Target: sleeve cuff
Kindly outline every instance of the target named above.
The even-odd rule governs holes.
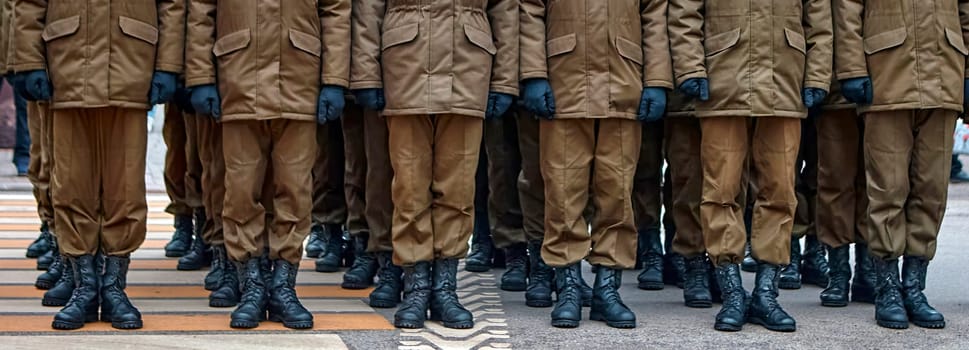
[[[707,72],[704,70],[699,70],[680,75],[675,78],[677,87],[687,80],[695,78],[708,78]]]
[[[11,69],[16,72],[24,72],[38,70],[46,70],[46,64],[42,62],[35,63],[19,63],[12,66]]]
[[[382,81],[376,80],[366,80],[362,81],[351,81],[349,84],[349,90],[372,89],[376,89],[383,88]]]
[[[341,77],[337,77],[323,76],[321,81],[323,85],[331,85],[340,86],[346,88],[350,86],[350,82],[346,79]]]
[[[186,81],[185,83],[186,87],[193,87],[207,85],[216,85],[216,79],[214,75],[213,76],[197,77],[186,77]]]
[[[519,89],[517,86],[499,85],[494,85],[494,84],[490,86],[490,91],[495,92],[502,93],[518,97],[519,93]]]
[[[660,87],[665,88],[669,90],[673,90],[674,86],[672,82],[668,80],[662,79],[648,79],[644,81],[644,87]]]
[[[185,66],[181,64],[175,64],[163,62],[156,62],[155,70],[160,71],[168,72],[176,74],[181,74]]]
[[[844,80],[848,79],[865,77],[869,76],[868,70],[855,70],[857,71],[837,72],[836,76],[838,80]]]
[[[804,83],[804,87],[807,88],[814,88],[821,89],[825,91],[830,91],[830,82],[810,81],[805,81]]]

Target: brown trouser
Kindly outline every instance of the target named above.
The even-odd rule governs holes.
[[[390,160],[395,174],[392,186],[392,196],[394,205],[392,237],[393,241],[394,263],[401,266],[407,266],[436,259],[464,258],[468,251],[468,242],[473,230],[475,177],[483,131],[483,121],[479,118],[457,115],[388,116]]]
[[[198,157],[203,165],[201,175],[202,202],[206,215],[206,220],[202,232],[203,242],[215,246],[224,245],[223,209],[226,192],[225,182],[226,168],[223,148],[222,125],[210,117],[199,115],[187,119],[193,122],[197,135]]]
[[[145,178],[147,135],[147,110],[109,107],[105,108],[53,109],[54,165],[52,183],[52,194],[58,240],[62,254],[69,256],[92,255],[100,250],[110,256],[127,256],[141,245],[146,235],[147,204],[145,194]]]
[[[546,232],[542,255],[547,264],[554,267],[563,267],[577,263],[588,256],[591,264],[613,268],[632,268],[636,262],[637,235],[632,206],[632,187],[638,159],[642,134],[640,121],[611,119],[566,119],[550,121],[543,120],[540,124],[541,166],[546,191],[545,227]],[[590,195],[596,209],[591,225],[592,235],[584,214]]]
[[[261,256],[266,241],[269,247],[269,258],[273,260],[282,259],[297,265],[302,257],[302,242],[310,231],[312,203],[312,196],[308,190],[312,185],[312,170],[317,154],[317,148],[313,147],[317,130],[315,122],[280,119],[268,120],[248,120],[224,122],[222,126],[223,146],[225,161],[225,194],[223,218],[225,244],[229,257],[235,261],[246,261],[253,257]],[[272,210],[273,218],[266,231],[268,209],[262,204],[264,191],[267,181],[271,181],[273,190]],[[271,168],[273,172],[267,173],[266,168]]]
[[[816,223],[818,183],[817,185],[818,164],[817,129],[815,125],[815,118],[802,119],[801,140],[797,159],[795,163],[795,193],[797,201],[792,232],[793,239],[799,239],[809,235],[817,235]]]
[[[539,132],[539,121],[523,110],[519,108],[517,121],[518,127],[518,137],[521,159],[521,171],[517,181],[518,192],[523,216],[523,227],[527,241],[544,240],[545,235],[544,228],[545,202],[544,181],[542,177],[540,161]]]
[[[167,193],[170,199],[166,212],[175,215],[193,215],[193,208],[202,207],[200,170],[201,166],[194,120],[196,116],[185,113],[173,103],[166,104],[164,124],[162,132],[167,148],[165,157],[164,180]]]
[[[700,203],[702,195],[703,181],[703,173],[700,154],[701,144],[701,133],[699,120],[694,117],[672,117],[665,120],[667,155],[671,177],[672,193],[672,214],[676,229],[676,234],[673,241],[673,251],[687,258],[691,258],[704,255],[706,251],[700,217]]]
[[[870,220],[867,236],[873,256],[883,259],[893,259],[904,255],[932,259],[935,255],[937,238],[946,206],[955,121],[958,113],[950,110],[933,109],[929,110],[906,110],[865,113],[864,140],[867,194],[869,202],[868,213]]]
[[[848,244],[867,241],[864,237],[867,219],[867,198],[865,189],[864,154],[862,139],[864,128],[863,118],[857,115],[854,108],[825,111],[817,120],[818,153],[817,196],[817,232],[819,240],[826,245],[836,248]]]
[[[51,173],[53,166],[53,156],[52,149],[53,141],[52,136],[53,126],[49,107],[46,103],[28,102],[27,108],[28,122],[28,131],[32,142],[29,150],[30,158],[28,170],[28,178],[32,185],[34,196],[38,204],[38,210],[39,218],[50,225],[54,225],[54,212],[51,197]],[[53,233],[53,227],[49,228]]]
[[[635,174],[632,198],[636,227],[641,231],[652,228],[659,229],[661,217],[662,198],[661,194],[664,174],[663,169],[664,159],[663,154],[664,122],[658,122],[644,123],[642,127],[642,142]]]
[[[347,224],[348,214],[344,183],[345,162],[344,155],[344,145],[342,128],[339,123],[329,123],[317,126],[315,135],[318,148],[318,152],[312,170],[313,180],[312,187],[313,193],[312,220],[313,224],[323,224],[342,225]],[[359,227],[360,218],[356,218],[357,223],[353,224]]]
[[[728,264],[738,264],[743,260],[746,233],[743,217],[744,203],[740,202],[746,159],[750,154],[750,177],[757,188],[753,216],[751,247],[754,258],[761,262],[778,265],[788,265],[790,260],[790,243],[794,213],[797,203],[794,191],[794,166],[798,151],[800,138],[801,120],[796,118],[772,117],[706,117],[700,119],[702,136],[701,145],[701,156],[703,167],[703,190],[700,212],[704,239],[708,254],[715,265]]]
[[[518,130],[512,110],[502,118],[484,122],[484,142],[488,163],[488,181],[489,188],[488,209],[491,226],[490,230],[494,244],[497,248],[504,249],[516,244],[526,244],[526,239],[523,221],[522,209],[518,191],[518,179],[521,172],[522,162],[518,141]]]
[[[391,186],[393,175],[389,157],[388,135],[387,122],[375,111],[366,110],[351,102],[346,108],[342,123],[345,149],[345,192],[347,212],[347,227],[351,234],[355,234],[364,232],[369,233],[367,252],[392,252],[391,224],[393,213],[393,204],[391,196]]]

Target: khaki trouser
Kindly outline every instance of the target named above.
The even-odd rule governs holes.
[[[546,189],[545,234],[542,256],[547,264],[554,267],[563,267],[577,263],[588,256],[590,263],[611,268],[632,268],[636,262],[637,235],[632,206],[632,186],[638,160],[642,135],[640,122],[626,119],[565,119],[540,122],[541,167]],[[590,196],[597,210],[592,217],[591,234],[584,213]]]
[[[527,243],[523,223],[522,209],[518,191],[518,179],[521,172],[522,162],[518,141],[518,129],[514,117],[513,110],[500,119],[489,120],[484,123],[484,143],[488,161],[488,181],[489,188],[488,209],[491,226],[490,230],[494,244],[497,248],[504,249],[516,244],[523,244]]]
[[[751,181],[757,188],[753,214],[751,241],[752,256],[760,262],[778,265],[788,265],[790,260],[790,243],[794,214],[797,203],[794,191],[794,165],[798,153],[801,124],[801,119],[778,117],[706,117],[700,119],[702,136],[701,147],[701,157],[703,165],[703,190],[700,213],[707,252],[715,265],[728,264],[738,264],[743,260],[746,233],[743,217],[744,203],[740,202],[746,159],[750,153],[750,171]]]
[[[30,160],[28,171],[28,178],[32,185],[34,196],[38,204],[38,210],[39,218],[50,225],[54,225],[54,212],[51,197],[51,172],[53,168],[53,155],[52,151],[53,141],[52,136],[53,132],[52,117],[49,107],[46,103],[28,102],[27,108],[28,120],[28,131],[32,142],[29,150]],[[49,228],[53,233],[53,226]]]
[[[216,246],[225,244],[223,218],[223,212],[226,189],[225,185],[226,169],[223,147],[222,125],[210,117],[199,115],[189,119],[194,122],[197,133],[198,154],[201,164],[203,164],[201,176],[202,191],[202,203],[205,209],[206,217],[206,222],[202,231],[203,241],[210,245]]]
[[[930,110],[907,110],[865,113],[864,145],[867,186],[869,226],[867,236],[873,256],[883,259],[893,259],[904,255],[932,259],[936,251],[936,241],[946,207],[955,121],[958,113],[950,110],[934,109]]]
[[[343,225],[347,224],[347,199],[345,194],[344,179],[345,166],[343,133],[340,123],[328,123],[324,125],[317,125],[316,140],[318,147],[318,152],[312,169],[313,181],[312,187],[313,193],[312,220],[314,224],[324,224]]]
[[[350,104],[345,111],[343,122],[344,145],[346,150],[345,175],[345,193],[348,213],[347,226],[351,234],[369,232],[367,252],[392,252],[391,224],[393,213],[393,204],[391,196],[391,185],[393,178],[393,171],[389,160],[388,131],[386,121],[375,111],[366,110],[354,104]]]
[[[269,249],[269,258],[273,260],[282,259],[297,265],[302,257],[302,243],[310,231],[312,203],[312,196],[308,190],[312,185],[312,169],[317,156],[317,148],[313,147],[317,130],[315,122],[274,119],[270,120],[248,120],[222,123],[223,149],[225,160],[225,196],[223,214],[225,243],[228,254],[232,260],[242,262],[262,255],[267,241]],[[273,190],[271,212],[262,204],[266,185],[270,180]],[[268,212],[273,214],[267,231]],[[271,168],[273,172],[267,173],[266,168]]]
[[[52,183],[52,193],[58,241],[62,253],[68,256],[93,255],[100,249],[109,256],[127,256],[141,245],[146,235],[147,204],[145,194],[145,177],[147,138],[147,110],[109,107],[105,108],[53,109],[54,165]]]
[[[168,103],[165,109],[165,116],[162,134],[167,147],[165,158],[164,177],[166,190],[171,202],[165,211],[171,214],[192,216],[193,208],[202,207],[200,169],[201,165],[198,154],[198,146],[194,123],[195,116],[185,113],[173,103]]]
[[[401,266],[407,266],[436,259],[464,258],[468,251],[468,242],[473,230],[475,177],[483,131],[483,121],[479,118],[457,115],[415,115],[411,116],[388,116],[390,160],[395,174],[392,186],[394,208],[392,237],[393,241],[394,263]]]
[[[523,217],[523,227],[527,241],[544,240],[545,194],[540,162],[539,131],[539,121],[523,110],[517,110],[518,137],[521,159],[521,171],[518,177],[517,186]]]
[[[670,182],[672,186],[672,214],[676,229],[676,234],[673,240],[673,251],[688,258],[705,255],[706,249],[704,242],[700,216],[700,203],[702,195],[703,181],[703,174],[700,154],[701,144],[701,133],[699,119],[692,117],[672,117],[665,120],[667,155],[670,173]]]
[[[814,117],[808,119],[802,119],[801,140],[797,159],[795,163],[795,193],[797,200],[797,205],[794,218],[794,225],[792,231],[792,239],[799,239],[809,235],[817,235],[816,223],[818,183],[817,185],[818,163],[817,130]]]
[[[850,243],[867,242],[863,235],[866,231],[867,213],[867,198],[865,189],[864,154],[862,139],[864,128],[863,118],[857,115],[855,108],[825,111],[817,120],[818,155],[817,194],[817,232],[819,240],[826,245],[836,248]]]
[[[642,138],[641,147],[634,179],[632,201],[637,229],[641,231],[652,228],[659,228],[661,218],[662,198],[661,194],[664,174],[663,170],[664,158],[663,153],[664,121],[644,123],[642,127]]]

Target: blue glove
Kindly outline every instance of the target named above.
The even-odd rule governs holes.
[[[25,97],[31,97],[35,101],[50,101],[52,94],[52,86],[47,73],[45,70],[34,70],[23,73],[25,90],[26,92]]]
[[[384,90],[381,88],[371,88],[367,89],[361,89],[352,91],[357,103],[367,109],[377,111],[382,111],[385,107]]]
[[[665,113],[667,101],[666,89],[655,87],[646,87],[643,90],[637,118],[641,121],[650,122],[661,120]]]
[[[153,106],[159,104],[163,104],[169,102],[172,98],[175,92],[177,85],[177,74],[161,71],[155,71],[151,81],[151,87],[149,93],[149,104]]]
[[[524,108],[536,116],[550,120],[554,118],[555,110],[555,102],[554,93],[548,80],[543,78],[528,79],[522,82],[522,92],[523,90],[522,103]]]
[[[709,101],[709,80],[706,78],[690,78],[685,81],[679,86],[679,90],[685,95],[691,97],[699,99],[701,101]]]
[[[817,88],[804,88],[802,91],[802,97],[804,105],[809,109],[811,109],[822,104],[827,94],[827,91]]]
[[[221,99],[218,90],[214,84],[210,84],[193,87],[191,94],[191,103],[197,113],[203,115],[207,115],[217,120],[221,119]]]
[[[496,92],[490,92],[489,94],[486,115],[486,120],[500,119],[509,109],[514,99],[512,95]]]
[[[862,77],[858,78],[854,78],[843,80],[841,82],[843,96],[850,102],[860,105],[870,105],[873,100],[873,94],[872,83],[870,77]]]
[[[194,107],[191,102],[191,97],[193,89],[185,87],[180,81],[175,91],[172,102],[183,112],[189,114],[196,114]]]
[[[332,85],[323,85],[320,92],[318,100],[317,123],[321,125],[330,122],[339,120],[343,113],[345,105],[345,91],[343,87]]]

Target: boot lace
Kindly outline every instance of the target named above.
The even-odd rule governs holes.
[[[643,255],[643,259],[644,267],[648,269],[658,269],[658,267],[662,266],[664,261],[662,255],[654,252],[648,252]]]

